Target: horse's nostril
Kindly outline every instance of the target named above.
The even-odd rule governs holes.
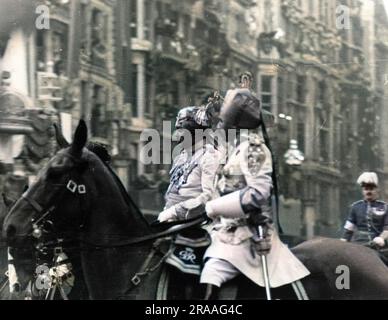
[[[6,230],[6,235],[7,239],[11,239],[11,238],[15,237],[16,233],[16,227],[12,225],[11,226],[10,224]]]

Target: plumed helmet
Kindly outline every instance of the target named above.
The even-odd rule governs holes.
[[[103,162],[108,163],[111,161],[111,156],[108,150],[108,146],[104,143],[103,143],[96,139],[96,140],[89,141],[86,146],[86,148],[97,155]]]
[[[221,113],[220,117],[223,122],[221,126],[224,129],[229,129],[233,128],[240,129],[253,129],[258,128],[261,124],[261,104],[259,100],[251,93],[249,89],[237,89],[233,90],[229,90],[225,99],[225,101],[221,109]]]
[[[239,75],[239,82],[241,85],[244,81],[248,81],[252,82],[253,80],[253,76],[251,72],[247,71],[244,72]]]
[[[211,117],[207,109],[203,106],[199,107],[195,106],[190,106],[182,109],[178,112],[177,118],[175,126],[178,128],[193,129],[202,129],[211,127]]]
[[[357,180],[357,182],[360,186],[369,185],[373,185],[377,187],[378,185],[378,177],[376,173],[374,172],[365,172],[361,174]]]

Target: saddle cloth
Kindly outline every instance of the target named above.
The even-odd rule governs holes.
[[[196,275],[200,276],[203,265],[203,257],[205,252],[211,241],[209,236],[206,231],[199,237],[194,238],[188,237],[184,234],[178,234],[172,243],[171,254],[166,258],[166,263],[176,268],[182,272],[188,274]]]

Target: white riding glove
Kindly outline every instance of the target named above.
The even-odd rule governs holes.
[[[381,237],[375,237],[372,242],[380,247],[384,247],[385,245],[385,240]]]
[[[176,220],[177,218],[177,214],[174,206],[171,207],[161,212],[158,217],[158,221],[161,222],[165,222],[171,220]]]

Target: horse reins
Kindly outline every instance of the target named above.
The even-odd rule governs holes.
[[[86,240],[79,239],[79,241],[87,245],[93,246],[97,248],[112,248],[129,246],[131,245],[158,239],[158,238],[170,236],[188,228],[207,222],[209,219],[203,216],[202,216],[188,220],[183,221],[179,224],[169,228],[166,230],[160,232],[154,233],[147,235],[126,240],[112,244],[98,244],[92,243]]]

